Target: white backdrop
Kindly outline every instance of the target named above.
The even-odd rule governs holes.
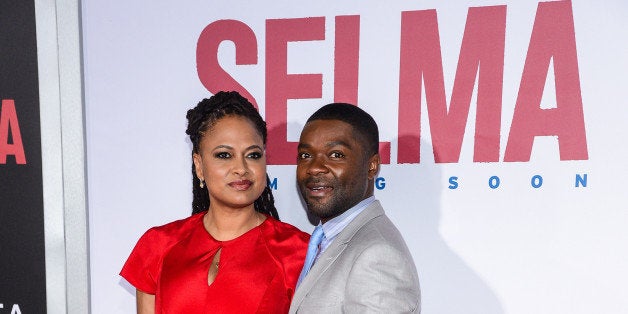
[[[628,154],[624,137],[628,134],[625,74],[628,70],[628,6],[624,1],[540,3],[536,1],[459,1],[447,4],[441,1],[274,1],[270,3],[241,1],[84,1],[82,14],[85,84],[92,313],[134,313],[134,290],[117,274],[138,238],[149,227],[189,216],[191,199],[190,144],[185,135],[185,112],[211,93],[205,86],[232,89],[228,82],[203,66],[213,58],[254,98],[274,132],[269,141],[270,158],[294,160],[295,152],[285,148],[286,141],[295,142],[308,115],[332,100],[344,74],[357,83],[358,105],[373,115],[380,126],[381,141],[390,143],[390,164],[382,166],[380,188],[375,193],[405,237],[417,265],[422,286],[423,313],[467,314],[570,313],[628,313],[625,284],[628,280],[627,196],[622,185]],[[425,73],[425,89],[417,79],[407,79],[419,70],[399,69],[405,52],[409,63],[420,59],[421,52],[438,51],[443,57],[427,60],[424,67],[442,68],[444,101],[451,103],[460,55],[465,30],[476,40],[467,47],[477,53],[498,52],[489,58],[481,57],[479,76],[472,68],[471,76],[458,82],[473,85],[467,123],[429,121],[437,118],[436,107],[427,112],[426,98],[439,99],[433,94],[415,94],[440,82]],[[268,169],[271,179],[276,179],[275,195],[281,218],[308,232],[313,230],[297,193],[293,165],[271,165]],[[236,64],[235,44],[225,40],[213,54],[202,49],[197,70],[197,47],[207,39],[234,35],[250,41],[236,49],[249,52],[247,64]],[[514,150],[528,151],[511,128],[516,115],[521,130],[537,135],[527,160],[512,162],[506,150],[511,136]],[[458,160],[435,163],[433,146],[440,157],[447,155],[439,145],[455,145],[455,125],[465,130]],[[484,152],[492,149],[474,143],[476,124],[486,126],[490,116],[499,128],[481,131],[477,138],[493,143],[493,158],[474,158],[474,148]],[[413,35],[438,35],[439,51],[402,35],[403,24]],[[209,24],[232,19],[231,25],[248,27],[212,33],[208,38],[200,35]],[[359,16],[357,34],[354,28],[347,37],[336,37],[336,31],[349,29],[337,16]],[[356,58],[347,58],[333,49],[347,43],[360,43]],[[430,21],[429,16],[437,16],[437,33],[426,31],[433,23],[411,30],[416,21]],[[349,69],[356,59],[359,72],[344,71],[334,76],[334,58]],[[292,88],[280,78],[296,81],[294,74],[318,74]],[[308,26],[290,35],[290,27],[276,26],[305,20]],[[289,40],[286,50],[277,44],[281,35],[320,39]],[[418,121],[403,125],[398,120],[416,116],[420,110],[420,139]],[[539,51],[553,57],[549,66],[533,54]],[[420,146],[420,160],[408,150],[407,143]],[[486,97],[478,95],[478,82],[488,82]],[[549,114],[558,105],[576,112]],[[543,108],[531,113],[514,113],[516,108]],[[281,110],[284,90],[293,94]],[[524,66],[539,67],[526,77]],[[438,126],[444,127],[445,138],[437,138]],[[533,27],[539,27],[538,41],[533,41]],[[483,70],[495,65],[498,69],[483,75]],[[538,82],[545,88],[526,89]],[[490,110],[478,113],[480,106],[490,106]],[[489,17],[470,18],[479,12]],[[503,57],[503,82],[499,68]],[[355,91],[351,84],[341,91]]]

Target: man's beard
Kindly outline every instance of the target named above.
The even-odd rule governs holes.
[[[343,185],[338,184],[338,180],[334,179],[330,181],[325,180],[326,184],[333,186],[332,195],[328,198],[326,203],[320,203],[318,198],[313,198],[309,199],[305,197],[308,183],[315,183],[322,180],[309,179],[303,185],[299,185],[301,194],[304,198],[308,209],[311,213],[320,218],[326,220],[336,217],[340,215],[361,201],[364,197],[366,191],[359,193],[354,193],[357,191],[350,189],[346,188],[353,185],[350,183]]]

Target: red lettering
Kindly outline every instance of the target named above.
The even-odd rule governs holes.
[[[218,49],[220,44],[224,41],[229,40],[233,42],[235,46],[236,57],[235,60],[237,65],[257,64],[258,60],[257,49],[257,41],[254,33],[251,28],[242,22],[234,20],[219,20],[208,25],[201,33],[198,40],[196,57],[197,61],[197,72],[200,80],[207,90],[214,94],[223,90],[232,91],[238,91],[240,94],[248,99],[257,107],[257,102],[251,94],[229,74],[220,66],[218,59]]]
[[[5,101],[3,98],[0,113],[0,164],[6,164],[7,155],[14,155],[17,164],[26,164],[26,160],[16,111],[14,100],[9,99]],[[9,131],[12,138],[12,143],[9,143]]]
[[[539,3],[524,67],[504,159],[509,162],[522,161],[529,161],[535,136],[557,136],[561,160],[588,160],[588,155],[583,113],[572,9],[570,1]],[[540,105],[550,63],[553,57],[556,98],[556,108],[542,109]]]
[[[287,142],[287,100],[295,99],[322,98],[322,74],[287,74],[287,42],[325,40],[325,17],[314,17],[312,18],[286,19],[276,19],[266,20],[266,120],[268,128],[267,164],[296,164],[296,142]]]
[[[335,20],[335,35],[334,66],[334,101],[354,104],[358,104],[358,85],[359,63],[359,47],[360,25],[360,16],[337,16]]]
[[[506,6],[469,8],[463,36],[449,106],[446,98],[438,24],[436,10],[407,11],[401,13],[401,32],[399,86],[399,100],[398,163],[420,163],[422,92],[425,98],[434,157],[436,163],[458,162],[468,121],[474,88],[477,84],[473,162],[499,162],[503,84]],[[503,161],[529,161],[535,136],[557,136],[561,160],[588,160],[571,1],[539,2],[524,67]],[[313,99],[322,97],[322,73],[288,74],[288,43],[325,40],[325,16],[293,19],[271,19],[266,21],[265,99],[268,130],[267,160],[269,164],[295,164],[296,143],[287,140],[287,104],[289,99]],[[222,90],[237,90],[258,106],[252,95],[219,65],[218,48],[224,40],[231,40],[236,46],[236,65],[257,64],[258,60],[256,36],[249,26],[239,21],[221,20],[208,25],[200,35],[197,50],[198,75],[204,86],[212,93]],[[335,16],[334,85],[334,101],[358,104],[360,32],[360,15]],[[540,105],[547,74],[553,60],[557,106],[543,110]],[[18,123],[3,117],[6,140],[8,144],[8,128],[11,128],[15,144],[22,140],[12,127]],[[383,163],[390,163],[390,142],[380,142],[380,153]]]
[[[354,104],[358,104],[358,85],[359,63],[360,16],[336,16],[335,23],[334,80],[334,101]],[[380,158],[382,164],[390,164],[390,142],[380,142],[379,149]]]
[[[399,112],[399,142],[398,163],[420,163],[420,133],[422,84],[425,85],[426,98],[435,163],[458,162],[465,130],[476,75],[479,71],[474,151],[474,162],[495,162],[499,160],[499,149],[501,114],[506,14],[506,6],[469,8],[449,109],[447,106],[444,85],[441,51],[436,11],[432,10],[402,12],[400,69]]]
[[[398,163],[420,163],[421,116],[421,102],[423,73],[430,64],[427,60],[435,61],[440,59],[440,44],[435,10],[401,12],[401,18],[400,68],[399,87],[398,138]],[[440,63],[438,67],[442,70]]]

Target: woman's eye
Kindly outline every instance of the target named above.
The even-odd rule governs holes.
[[[248,158],[254,159],[258,159],[262,158],[263,154],[260,152],[253,152],[248,155]]]
[[[215,154],[215,157],[221,159],[226,159],[231,157],[231,155],[227,152],[219,152]]]

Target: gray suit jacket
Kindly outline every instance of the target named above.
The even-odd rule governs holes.
[[[420,313],[420,292],[417,271],[410,253],[400,233],[384,213],[379,201],[375,201],[356,217],[334,240],[320,256],[307,275],[296,290],[288,313]]]

